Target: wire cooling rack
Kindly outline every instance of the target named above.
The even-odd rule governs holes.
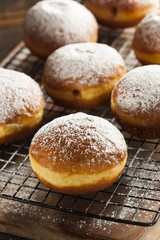
[[[160,141],[159,139],[142,141],[120,129],[113,116],[108,105],[102,107],[90,110],[85,112],[89,114],[96,115],[107,119],[119,128],[125,137],[128,147],[129,154],[127,164],[123,173],[119,180],[110,187],[105,190],[85,195],[73,196],[56,192],[46,187],[37,180],[31,169],[28,154],[30,143],[33,136],[24,139],[19,142],[12,144],[0,145],[0,197],[53,209],[88,217],[142,226],[150,226],[156,223],[159,217],[160,211]],[[5,59],[1,65],[6,68],[24,72],[41,84],[41,77],[44,65],[44,61],[39,59],[30,53],[23,43],[20,43],[12,53]],[[104,27],[100,27],[99,34],[99,42],[107,44],[117,49],[124,58],[128,71],[139,65],[131,49],[131,43],[134,29],[120,30],[110,30]],[[46,105],[44,118],[42,125],[60,116],[76,112],[62,107],[56,106],[50,97],[46,93],[41,85],[45,97]]]

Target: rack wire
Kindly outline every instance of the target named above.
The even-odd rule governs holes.
[[[100,116],[108,120],[118,127],[125,137],[128,147],[128,160],[124,172],[117,182],[110,187],[102,191],[96,192],[91,194],[75,196],[55,192],[41,184],[35,176],[31,169],[28,154],[30,143],[33,136],[31,136],[13,144],[0,145],[0,197],[53,209],[92,218],[101,219],[135,225],[144,226],[151,226],[156,223],[159,217],[160,211],[160,139],[148,140],[149,139],[141,140],[123,131],[114,119],[109,106],[102,106],[85,112],[89,114]],[[39,59],[28,50],[23,43],[20,43],[12,53],[5,59],[1,65],[6,68],[24,72],[40,83],[41,88],[44,93],[46,104],[44,119],[41,126],[57,117],[76,112],[72,110],[61,107],[55,105],[53,101],[45,92],[41,83],[41,77],[44,64],[44,60]],[[134,30],[133,28],[125,30],[113,30],[100,26],[99,33],[99,42],[107,44],[117,49],[124,59],[129,71],[139,65],[135,57],[131,48],[132,37]]]

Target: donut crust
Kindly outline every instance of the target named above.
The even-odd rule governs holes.
[[[77,109],[89,109],[105,104],[110,98],[111,92],[115,85],[119,80],[126,72],[126,68],[124,63],[120,55],[115,50],[108,46],[103,44],[89,43],[79,44],[69,45],[61,48],[56,51],[48,58],[46,63],[44,69],[42,80],[44,87],[47,92],[53,99],[57,105],[63,106],[68,108]],[[101,52],[105,54],[101,56],[102,60],[100,65],[98,62],[99,55]],[[90,60],[90,54],[93,57]],[[115,57],[112,60],[112,54]],[[64,67],[61,65],[64,64]]]
[[[110,98],[112,89],[113,89],[115,85],[119,80],[126,72],[126,71],[125,67],[120,74],[116,77],[109,80],[108,83],[99,85],[99,86],[93,88],[89,88],[79,89],[77,90],[77,86],[73,87],[73,89],[69,90],[68,89],[64,90],[61,90],[53,89],[53,86],[47,85],[45,81],[45,77],[43,77],[42,81],[45,89],[50,96],[54,99],[55,104],[66,107],[72,109],[89,109],[102,105],[106,104],[106,103]],[[78,90],[78,93],[74,94],[76,90],[77,93]]]
[[[93,192],[108,187],[119,178],[125,166],[127,159],[127,148],[122,134],[112,124],[105,120],[98,117],[91,116],[83,113],[77,113],[56,119],[43,127],[35,135],[32,141],[29,152],[29,156],[32,168],[38,179],[47,186],[57,191],[72,194],[83,194]]]
[[[67,174],[59,174],[59,172],[56,172],[45,167],[44,167],[33,158],[31,154],[29,156],[30,158],[32,169],[34,173],[41,183],[42,183],[48,187],[55,190],[55,191],[70,194],[76,194],[74,195],[82,194],[86,194],[100,190],[104,189],[112,185],[119,178],[123,171],[127,160],[127,154],[125,157],[123,161],[117,166],[110,169],[109,170],[94,174],[73,174],[75,175]]]
[[[160,37],[159,33],[160,29],[160,10],[158,10],[146,16],[138,25],[134,34],[134,36],[132,46],[135,54],[138,60],[143,64],[160,64]]]
[[[116,119],[125,131],[130,133],[135,136],[137,136],[142,139],[146,138],[150,139],[159,138],[160,136],[160,105],[159,90],[160,82],[158,78],[160,71],[160,67],[157,65],[150,65],[148,66],[140,67],[131,71],[124,76],[116,86],[112,92],[111,99],[111,109]],[[126,99],[129,99],[130,103],[128,104]],[[139,83],[135,83],[135,80],[140,82]],[[132,82],[131,86],[129,84]],[[127,87],[129,92],[127,92]]]
[[[31,78],[25,74],[12,70],[0,68],[0,110],[1,108],[0,115],[0,144],[11,143],[19,140],[29,135],[34,132],[39,125],[42,120],[43,116],[45,103],[44,102],[43,94],[38,84]]]
[[[41,1],[36,4],[31,8],[28,11],[24,19],[22,32],[23,38],[28,48],[36,55],[42,58],[46,58],[53,52],[57,49],[65,45],[73,43],[86,42],[96,42],[98,37],[98,25],[96,20],[92,13],[87,9],[83,6],[77,2],[70,0],[67,1],[63,0],[51,0],[47,1]],[[73,17],[74,21],[71,21]]]
[[[114,115],[117,121],[125,131],[130,133],[135,136],[136,136],[141,139],[147,138],[150,139],[154,139],[159,138],[160,134],[160,130],[159,125],[160,119],[157,115],[157,118],[152,118],[152,114],[151,112],[149,116],[147,116],[148,119],[148,117],[154,121],[152,123],[147,121],[145,117],[145,114],[138,118],[137,117],[137,116],[130,115],[129,111],[127,114],[126,114],[117,106],[114,93],[111,98],[111,106],[112,112]]]
[[[16,120],[8,123],[2,124],[0,124],[0,144],[8,143],[12,143],[24,138],[25,137],[29,136],[31,134],[37,129],[41,122],[43,118],[44,110],[44,106],[42,106],[42,107],[37,113],[33,114],[33,116],[29,118],[26,118],[26,116],[21,116],[17,122]]]
[[[99,22],[107,26],[114,28],[124,28],[133,26],[140,22],[142,18],[146,17],[145,16],[159,7],[159,3],[158,0],[156,1],[150,1],[150,3],[146,4],[140,1],[139,3],[136,1],[130,2],[126,0],[127,1],[102,1],[96,0],[98,1],[92,0],[86,0],[85,3],[86,7],[95,15]]]

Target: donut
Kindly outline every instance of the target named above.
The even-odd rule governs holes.
[[[85,0],[86,7],[92,12],[101,23],[107,26],[115,28],[122,28],[134,26],[136,24],[143,18],[148,14],[152,12],[153,10],[158,9],[159,5],[159,0],[118,0]]]
[[[60,47],[68,44],[86,42],[96,42],[97,40],[98,25],[96,20],[92,13],[87,9],[79,3],[71,0],[48,0],[44,1],[41,1],[36,4],[31,8],[30,8],[25,17],[23,25],[23,38],[25,42],[28,47],[32,52],[40,57],[44,58],[48,57],[51,53]]]
[[[29,151],[29,156],[33,172],[42,183],[56,191],[71,194],[82,194],[89,193],[106,188],[118,179],[124,169],[127,159],[127,147],[123,136],[117,128],[105,119],[79,112],[79,113],[69,115],[57,118],[42,127],[35,135],[32,140]]]
[[[133,40],[133,48],[136,56],[139,61],[144,64],[160,64],[160,10],[158,10],[146,16],[138,25],[135,32]]]
[[[160,65],[147,65],[147,66],[139,67],[129,72],[125,75],[122,78],[117,84],[112,92],[111,99],[111,107],[112,111],[120,125],[121,125],[123,129],[140,138],[146,138],[150,139],[155,138],[160,138]]]
[[[106,103],[106,102],[110,97],[111,92],[114,87],[116,82],[123,76],[126,71],[125,65],[123,59],[116,50],[110,47],[105,44],[91,43],[80,43],[76,44],[71,44],[60,48],[50,55],[47,60],[44,69],[42,80],[44,86],[49,95],[53,98],[56,104],[70,108],[83,109],[89,109]]]
[[[25,74],[12,70],[5,69],[0,67],[0,144],[9,143],[17,141],[27,136],[33,132],[39,125],[41,121],[43,116],[44,102],[43,95],[39,86],[34,80]]]

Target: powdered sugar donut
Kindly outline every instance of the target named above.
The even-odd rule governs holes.
[[[124,168],[127,158],[127,148],[123,136],[118,129],[106,120],[99,117],[92,116],[82,113],[77,113],[55,119],[41,128],[35,135],[31,144],[29,153],[32,169],[41,182],[53,189],[62,192],[72,194],[81,194],[88,193],[103,189],[109,186],[119,178]]]
[[[125,75],[118,83],[114,89],[112,93],[111,100],[111,106],[113,114],[115,115],[118,121],[125,130],[141,138],[156,138],[160,137],[160,65],[147,65],[149,66],[139,67],[131,71]]]
[[[81,43],[77,44],[71,44],[60,48],[50,55],[46,62],[44,69],[43,78],[43,83],[46,90],[51,96],[54,100],[56,104],[64,106],[70,108],[83,109],[87,109],[101,105],[106,103],[107,100],[109,100],[111,92],[115,85],[118,80],[123,76],[126,71],[125,65],[123,60],[119,53],[114,49],[110,47],[105,44],[91,43]]]
[[[41,121],[43,116],[44,102],[43,95],[39,86],[35,81],[25,74],[21,73],[11,70],[0,68],[0,144],[16,141],[30,134],[37,128]]]
[[[86,7],[96,16],[98,20],[107,26],[112,27],[122,27],[122,28],[126,27],[130,27],[136,24],[143,18],[148,14],[159,7],[159,0],[142,0],[144,1],[138,0],[90,0],[86,0]]]
[[[160,10],[158,10],[146,16],[138,25],[134,35],[133,44],[133,48],[136,56],[142,63],[153,64],[160,64]]]
[[[23,29],[23,37],[26,44],[31,50],[32,52],[41,57],[46,57],[50,55],[54,50],[62,46],[73,43],[84,42],[97,42],[97,37],[98,25],[95,18],[90,11],[83,6],[77,2],[70,0],[47,0],[45,1],[40,1],[35,5],[28,11],[24,20]]]

